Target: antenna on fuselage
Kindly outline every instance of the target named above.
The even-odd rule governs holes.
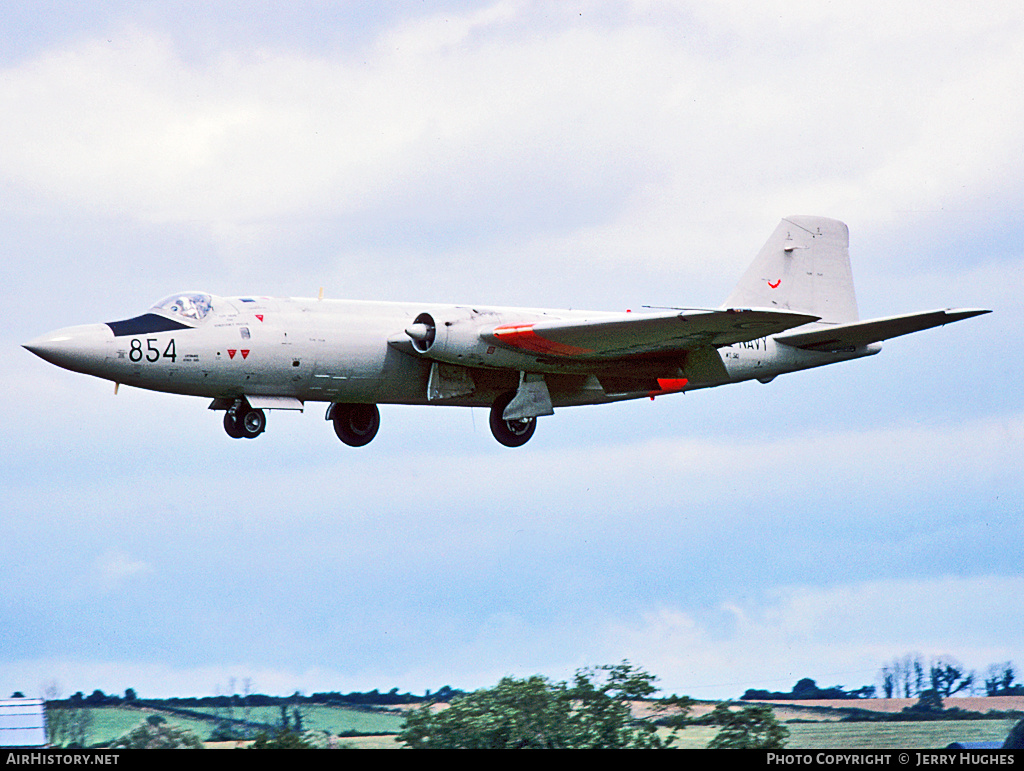
[[[323,296],[324,292],[323,287],[319,287],[318,301],[323,299]]]

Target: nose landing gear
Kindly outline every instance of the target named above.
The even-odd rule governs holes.
[[[254,438],[261,434],[266,428],[266,415],[262,409],[252,409],[245,400],[238,399],[233,406],[226,411],[223,424],[226,432],[231,438]]]

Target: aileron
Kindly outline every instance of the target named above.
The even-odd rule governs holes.
[[[805,350],[824,351],[835,351],[860,348],[869,344],[985,314],[991,311],[976,309],[944,309],[882,318],[824,327],[813,331],[790,333],[776,336],[775,340],[780,343]]]

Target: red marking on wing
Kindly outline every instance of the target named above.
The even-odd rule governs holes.
[[[237,349],[226,349],[228,350],[229,358],[233,359],[237,351]]]
[[[263,322],[264,318],[264,315],[262,314],[255,314],[255,317],[262,322]]]
[[[767,282],[770,288],[774,289],[778,288],[781,283],[781,279],[778,279],[774,284],[770,281]]]
[[[657,381],[659,386],[658,390],[649,391],[648,394],[652,402],[656,396],[679,392],[685,389],[688,382],[688,378],[658,378]]]
[[[537,334],[533,329],[534,323],[500,325],[491,332],[503,344],[537,353],[570,356],[578,355],[592,352],[593,350],[548,340]]]
[[[243,359],[246,359],[249,353],[250,353],[250,349],[241,349],[240,353],[241,353]]]

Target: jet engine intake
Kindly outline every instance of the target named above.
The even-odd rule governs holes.
[[[426,312],[419,314],[405,331],[415,351],[429,358],[443,363],[464,365],[481,363],[487,346],[480,338],[480,329],[484,323],[501,323],[492,319],[494,314],[483,314],[471,309],[460,308],[442,318],[436,318],[433,314]]]
[[[455,308],[443,315],[427,312],[419,313],[405,331],[414,351],[420,355],[441,363],[469,367],[486,367],[534,371],[537,364],[537,353],[507,348],[483,338],[481,334],[501,325],[521,323],[537,320],[535,316],[524,314],[497,313],[492,311],[482,311],[471,308]]]
[[[428,313],[421,313],[415,319],[412,325],[405,330],[407,335],[411,338],[414,349],[419,353],[424,354],[428,353],[433,346],[436,338],[436,324],[432,316]]]

